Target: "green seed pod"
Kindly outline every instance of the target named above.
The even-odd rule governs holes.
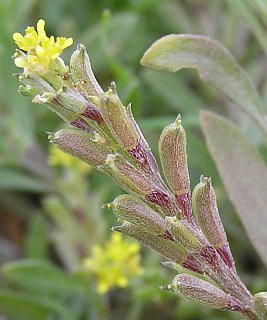
[[[74,51],[70,59],[70,65],[71,77],[74,82],[79,84],[84,90],[88,95],[96,96],[100,95],[103,91],[96,79],[92,70],[89,57],[83,44],[79,44],[76,51]]]
[[[115,154],[116,155],[110,154],[106,160],[106,164],[102,166],[101,170],[110,176],[124,189],[128,192],[134,195],[139,197],[143,200],[152,204],[156,207],[158,211],[164,215],[179,215],[179,209],[174,197],[166,190],[162,188],[156,184],[142,171],[131,164],[119,155]]]
[[[178,274],[174,279],[172,283],[169,287],[169,289],[173,290],[176,294],[182,297],[199,303],[203,305],[211,308],[227,310],[238,311],[242,310],[242,306],[240,302],[236,299],[215,286],[210,283],[195,277],[191,275],[185,274]]]
[[[139,226],[144,229],[148,232],[161,236],[166,235],[167,231],[167,227],[164,220],[151,208],[146,204],[138,198],[127,194],[125,194],[117,197],[112,203],[107,205],[108,208],[112,208],[115,215],[119,218],[127,221]]]
[[[181,119],[179,115],[175,122],[164,129],[160,137],[158,146],[159,150],[160,158],[164,174],[171,189],[174,194],[178,196],[185,194],[190,192],[190,182],[187,163],[186,142],[186,136],[185,131],[181,124]]]
[[[20,83],[19,90],[20,93],[33,99],[36,95],[40,95],[45,92],[56,93],[54,89],[50,86],[50,84],[45,81],[40,77],[36,74],[20,74],[16,75]]]
[[[63,129],[55,133],[49,133],[49,139],[51,143],[55,144],[58,148],[66,153],[76,157],[84,161],[92,166],[96,167],[100,166],[104,164],[109,154],[109,149],[104,145],[94,140],[93,135],[82,132],[76,129]]]
[[[32,102],[38,104],[46,104],[48,107],[50,109],[57,114],[63,119],[68,122],[73,122],[85,111],[87,102],[78,92],[74,92],[66,88],[61,88],[57,93],[49,92],[44,92],[40,95],[35,96]]]
[[[167,216],[165,219],[167,225],[170,232],[173,236],[177,242],[178,242],[184,247],[194,252],[200,252],[207,244],[206,240],[199,229],[194,228],[188,221],[184,220],[180,220],[175,217],[171,217]]]
[[[215,192],[212,186],[211,178],[207,178],[203,176],[201,176],[199,184],[195,188],[193,192],[192,197],[193,211],[199,226],[209,242],[218,252],[222,258],[228,266],[234,268],[234,261],[231,254],[227,240],[226,234],[223,227],[219,214],[216,201],[216,197]]]
[[[110,154],[107,159],[105,164],[103,167],[103,171],[107,173],[124,189],[128,192],[130,192],[138,196],[145,197],[145,195],[149,193],[153,190],[154,186],[152,182],[148,178],[148,177],[135,167],[119,155],[117,154]]]
[[[261,292],[254,295],[254,303],[255,309],[260,318],[258,319],[263,320],[267,318],[267,292]]]
[[[138,134],[135,130],[128,118],[126,114],[126,109],[122,104],[116,92],[115,83],[112,83],[109,90],[105,93],[100,96],[100,108],[102,116],[117,142],[126,150],[131,150],[137,145],[139,138]]]
[[[127,222],[120,226],[113,227],[113,230],[121,232],[135,239],[156,251],[172,261],[181,264],[186,260],[187,256],[187,251],[181,246],[177,243],[168,239],[165,239],[152,234],[137,226]]]

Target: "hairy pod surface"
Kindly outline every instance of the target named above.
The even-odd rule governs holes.
[[[193,227],[192,226],[186,219],[180,220],[175,217],[171,217],[167,216],[165,219],[167,225],[170,232],[174,237],[176,241],[189,250],[193,251],[194,252],[200,252],[207,244],[206,240],[203,236],[200,230]]]
[[[127,221],[139,226],[147,231],[159,236],[163,236],[168,234],[167,227],[163,218],[160,217],[155,211],[142,201],[138,198],[127,194],[118,196],[111,204],[107,206],[112,208],[115,215],[119,218]]]
[[[104,145],[94,140],[94,136],[83,132],[77,129],[63,129],[55,133],[50,133],[49,137],[50,141],[54,144],[61,150],[84,161],[92,166],[96,167],[100,166],[104,164],[110,152],[108,148]]]
[[[182,264],[186,259],[188,254],[186,250],[181,246],[177,243],[171,240],[160,237],[148,232],[141,228],[133,224],[127,222],[119,226],[113,227],[114,230],[121,232],[137,240],[161,254],[167,258],[177,263]]]
[[[242,304],[236,299],[210,283],[201,279],[195,277],[191,275],[185,274],[178,274],[174,279],[170,288],[177,294],[182,297],[199,303],[205,306],[212,308],[227,310],[238,311],[242,310]]]
[[[105,122],[109,128],[113,135],[116,140],[123,149],[128,150],[133,149],[137,144],[139,139],[138,134],[135,130],[128,118],[126,114],[126,109],[122,104],[116,92],[115,83],[112,83],[110,89],[105,93],[100,95],[100,108],[102,116]]]
[[[103,92],[102,88],[101,88],[96,79],[92,70],[90,60],[85,47],[83,44],[79,44],[76,51],[74,51],[70,59],[70,65],[71,77],[75,84],[79,84],[79,86],[83,87],[88,96],[90,95],[97,96]]]
[[[224,261],[229,267],[234,268],[234,261],[231,254],[227,240],[226,234],[223,227],[222,222],[220,218],[217,205],[215,192],[212,186],[211,178],[207,178],[203,176],[201,176],[199,184],[195,188],[192,194],[193,211],[199,226],[209,242],[218,252],[221,256]]]
[[[180,114],[174,123],[166,127],[162,132],[159,141],[158,145],[159,153],[163,171],[169,186],[174,194],[184,217],[192,223],[193,223],[191,212],[190,195],[190,181],[187,162],[186,143],[186,134],[184,129],[181,123],[181,119]]]

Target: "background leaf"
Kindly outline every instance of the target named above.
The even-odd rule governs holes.
[[[54,300],[48,299],[44,297],[40,296],[35,296],[28,294],[16,292],[12,290],[6,289],[0,289],[0,314],[5,315],[11,317],[7,319],[18,320],[41,320],[54,319],[48,316],[56,313],[56,319],[61,320],[76,320],[77,318],[66,308],[61,304]]]
[[[184,68],[193,68],[197,70],[202,80],[206,81],[224,94],[236,104],[239,108],[247,113],[262,129],[266,134],[266,120],[263,116],[265,113],[260,98],[248,76],[240,67],[228,50],[216,41],[204,36],[180,34],[182,35],[173,35],[173,34],[161,38],[154,43],[145,53],[140,63],[149,67],[175,72]]]
[[[76,293],[82,293],[83,287],[80,282],[71,275],[67,273],[48,262],[44,260],[32,259],[27,260],[21,260],[18,262],[8,263],[3,266],[3,272],[7,279],[11,280],[22,287],[44,293],[60,293],[64,295],[68,295]]]
[[[265,264],[267,265],[267,235],[266,231],[267,221],[267,199],[266,195],[267,185],[267,169],[257,150],[235,125],[222,117],[209,112],[202,111],[201,114],[201,122],[203,130],[209,150],[216,164],[229,196],[237,211],[250,239],[260,255]]]
[[[21,190],[33,192],[45,192],[52,191],[51,186],[45,181],[38,178],[30,175],[30,174],[20,171],[14,168],[2,167],[0,167],[0,190]]]

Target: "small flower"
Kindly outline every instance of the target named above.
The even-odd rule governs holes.
[[[24,36],[17,32],[13,34],[13,38],[15,42],[20,49],[26,53],[18,52],[15,56],[15,65],[19,67],[24,68],[25,73],[32,73],[45,74],[48,70],[50,63],[55,60],[60,56],[64,49],[72,45],[73,41],[73,38],[57,37],[55,41],[54,35],[48,38],[44,29],[45,21],[41,19],[37,22],[37,31],[32,27],[27,27]]]
[[[113,233],[110,240],[102,247],[96,244],[92,249],[92,256],[84,260],[84,267],[97,277],[97,289],[99,293],[103,294],[113,288],[118,287],[123,288],[127,286],[129,279],[137,276],[142,273],[142,269],[139,263],[140,261],[140,244],[131,242],[124,240],[121,234],[117,233]]]

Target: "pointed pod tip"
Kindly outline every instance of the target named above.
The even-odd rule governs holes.
[[[108,90],[108,93],[115,94],[117,93],[116,85],[114,81],[112,81]]]
[[[132,103],[128,103],[127,107],[126,105],[126,110],[127,112],[131,112],[132,107]]]
[[[204,184],[205,186],[210,187],[212,185],[212,181],[211,177],[207,177],[203,175],[201,175],[200,179],[200,183]]]
[[[124,233],[124,229],[123,225],[119,225],[117,226],[113,226],[111,227],[111,231],[114,231]]]
[[[181,114],[177,114],[179,115],[176,117],[175,123],[177,127],[181,126],[182,122]]]
[[[86,48],[84,44],[82,43],[81,43],[77,45],[77,50],[81,51],[86,50]]]
[[[172,285],[170,284],[167,285],[163,286],[165,285],[160,285],[159,288],[160,290],[165,291],[173,291]]]
[[[102,208],[113,209],[113,203],[111,202],[109,203],[104,204],[100,207]]]

